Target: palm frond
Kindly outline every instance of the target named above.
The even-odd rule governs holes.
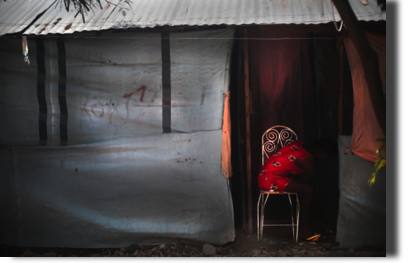
[[[59,5],[64,6],[65,10],[68,12],[73,8],[76,12],[75,16],[74,17],[78,16],[80,13],[81,17],[82,15],[83,23],[85,23],[85,16],[87,16],[89,12],[94,12],[95,7],[96,8],[100,8],[102,11],[103,7],[101,1],[102,0],[56,0],[56,7],[59,3]],[[130,0],[115,0],[113,1],[118,1],[118,3],[114,3],[110,0],[103,0],[110,6],[114,6],[114,7],[110,14],[107,18],[117,9],[119,9],[119,11],[124,11],[123,13],[124,15],[125,11],[131,9],[131,5],[132,1]],[[124,3],[130,7],[128,8],[123,7]]]

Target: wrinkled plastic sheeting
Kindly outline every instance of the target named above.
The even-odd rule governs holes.
[[[189,241],[223,244],[234,240],[235,234],[232,202],[228,182],[221,171],[222,124],[224,101],[224,94],[228,89],[228,67],[232,30],[224,30],[170,34],[172,108],[172,134],[162,134],[162,92],[161,33],[103,33],[101,39],[95,35],[81,34],[76,38],[69,36],[65,38],[67,83],[66,88],[66,99],[68,110],[68,146],[59,147],[60,128],[58,90],[59,79],[57,41],[53,38],[43,38],[45,49],[45,90],[47,106],[47,146],[39,146],[39,108],[37,89],[37,50],[35,40],[27,39],[32,62],[29,66],[21,60],[21,39],[0,38],[0,93],[1,97],[0,114],[1,130],[0,175],[0,243],[9,245],[51,247],[77,247],[90,248],[127,246],[132,243],[155,244]]]
[[[12,149],[8,150],[0,146],[0,216],[0,244],[17,244],[18,220],[18,203],[16,187],[16,183],[14,173],[14,167],[15,165],[13,155],[14,153]]]
[[[100,37],[90,33],[83,33],[65,38],[66,68],[66,102],[68,113],[68,145],[91,143],[126,136],[142,136],[163,133],[162,122],[162,66],[161,33],[103,33]],[[228,90],[229,58],[233,33],[232,29],[222,29],[197,32],[177,33],[169,33],[171,70],[171,118],[172,132],[189,132],[221,130],[225,92]],[[5,38],[0,41],[0,79],[2,86],[0,93],[4,104],[0,114],[0,119],[4,129],[0,129],[0,139],[3,145],[39,145],[38,123],[39,115],[39,106],[37,96],[37,47],[34,41],[29,39],[28,44],[31,54],[31,66],[24,64],[21,58],[21,40]],[[57,39],[53,38],[45,38],[43,42],[45,49],[45,95],[47,107],[47,145],[59,145],[60,129],[59,80]]]
[[[379,171],[375,184],[370,189],[368,182],[375,164],[351,153],[351,136],[340,136],[338,140],[339,158],[340,171],[339,175],[340,199],[336,238],[342,248],[362,248],[367,247],[382,248],[386,248],[386,169],[384,168]]]
[[[64,147],[8,147],[1,152],[7,157],[3,162],[15,163],[17,168],[14,175],[2,176],[2,180],[10,180],[9,185],[16,183],[15,187],[18,194],[18,228],[9,231],[10,225],[1,225],[8,235],[2,235],[1,243],[23,246],[62,247],[79,247],[90,248],[127,246],[132,243],[145,244],[155,244],[179,242],[184,240],[217,244],[223,244],[234,240],[234,229],[232,203],[227,180],[221,172],[221,130],[188,134],[175,134],[119,139],[102,143]],[[8,210],[3,222],[13,222],[13,217],[16,213],[16,203],[3,204]],[[2,192],[9,192],[8,200],[16,201],[11,190]]]

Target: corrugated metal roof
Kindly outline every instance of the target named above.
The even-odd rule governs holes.
[[[124,5],[125,10],[118,9],[111,14],[113,6],[103,6],[103,10],[96,8],[93,13],[89,13],[85,18],[84,24],[80,15],[74,18],[76,11],[67,12],[64,8],[51,8],[32,25],[25,33],[41,35],[52,33],[66,34],[81,31],[91,31],[109,29],[134,28],[151,28],[157,26],[176,26],[187,25],[191,26],[214,25],[243,25],[256,24],[260,25],[287,24],[314,24],[327,23],[333,21],[340,21],[340,17],[331,0],[208,0],[134,0],[130,7]],[[386,20],[386,13],[381,11],[375,0],[369,0],[369,5],[363,5],[360,0],[349,0],[353,9],[359,20],[370,21]],[[8,21],[9,14],[5,12],[6,18],[0,10],[0,21]],[[22,9],[26,10],[27,6],[19,5]],[[17,27],[22,25],[14,25]]]
[[[27,27],[36,17],[39,14],[46,10],[53,2],[49,0],[10,0],[6,1],[0,0],[0,36],[5,34],[12,33],[16,33],[21,31]]]

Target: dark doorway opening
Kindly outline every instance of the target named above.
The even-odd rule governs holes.
[[[342,53],[343,59],[342,68],[340,72],[339,34],[330,30],[323,32],[310,32],[303,27],[300,31],[305,38],[300,61],[295,67],[302,68],[292,72],[291,79],[302,78],[305,74],[309,74],[308,79],[311,83],[299,84],[309,88],[304,93],[287,90],[280,96],[291,96],[302,106],[301,113],[305,116],[300,121],[307,124],[300,126],[303,130],[294,130],[301,135],[299,139],[310,145],[321,138],[330,137],[336,140],[338,135],[338,113],[340,74],[343,80],[342,135],[350,135],[352,131],[353,100],[351,75],[345,49]],[[244,83],[243,28],[236,28],[231,58],[230,76],[232,135],[232,159],[233,175],[230,181],[234,208],[235,226],[237,230],[246,230],[248,221],[247,210],[247,177],[246,172],[247,162],[246,155],[245,100]],[[265,122],[264,97],[261,78],[261,74],[259,65],[264,62],[258,54],[254,54],[253,48],[261,37],[258,32],[266,30],[259,27],[249,29],[250,33],[249,62],[250,86],[251,152],[252,223],[253,235],[257,230],[257,203],[260,189],[257,182],[257,176],[261,166],[261,137],[266,128]],[[338,212],[339,195],[338,168],[338,158],[334,158],[333,161],[322,167],[318,172],[321,178],[317,181],[316,189],[320,194],[319,202],[329,227],[335,230]],[[270,197],[266,207],[265,223],[291,223],[290,211],[291,209],[286,196]],[[277,49],[276,56],[284,56],[288,54],[284,49]],[[286,40],[276,39],[267,41],[278,43]],[[286,125],[290,127],[290,123],[272,123],[276,125]],[[268,112],[268,114],[282,115],[282,112]],[[292,232],[289,227],[280,233]],[[311,102],[307,108],[304,102]],[[288,108],[298,106],[294,103]]]

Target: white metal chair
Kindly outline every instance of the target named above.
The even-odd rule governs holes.
[[[295,242],[298,242],[299,220],[300,205],[299,204],[298,194],[296,192],[278,191],[272,191],[260,190],[260,193],[257,205],[257,230],[258,240],[262,239],[263,235],[263,226],[292,226],[293,237]],[[283,147],[296,140],[297,140],[297,136],[294,131],[287,127],[278,125],[273,127],[272,127],[265,132],[262,137],[262,166],[274,152]],[[264,214],[265,206],[270,195],[286,195],[288,196],[291,207],[292,224],[264,224]],[[297,204],[296,209],[296,224],[294,223],[293,210],[291,195],[295,195]],[[261,217],[259,221],[259,210],[261,210]],[[296,234],[295,231],[295,226],[296,228]]]

